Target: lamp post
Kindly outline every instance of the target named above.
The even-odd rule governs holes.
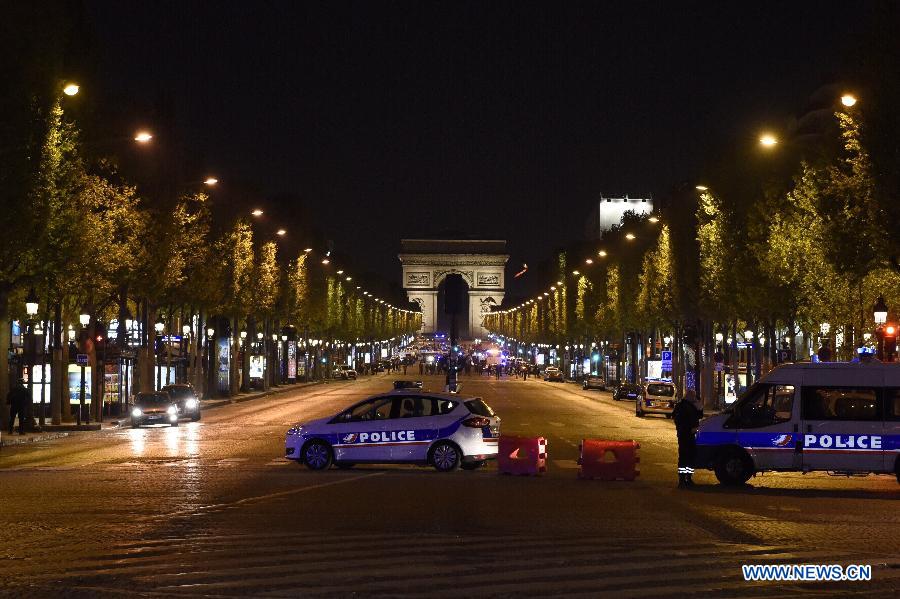
[[[883,296],[879,296],[873,308],[874,320],[876,326],[875,333],[877,340],[877,358],[884,361],[884,347],[885,325],[887,321],[888,311],[888,307],[885,302]]]
[[[26,312],[28,319],[26,324],[27,328],[26,330],[27,336],[26,347],[28,374],[28,402],[25,408],[25,418],[28,424],[22,430],[31,430],[33,426],[33,387],[34,377],[35,355],[37,348],[37,341],[38,337],[34,328],[35,324],[34,319],[38,312],[39,308],[39,301],[33,287],[31,289],[25,301]],[[41,425],[43,425],[43,410],[40,415]],[[23,419],[23,415],[20,413],[18,418]]]
[[[214,379],[214,347],[213,345],[215,333],[215,329],[209,326],[206,330],[207,369],[207,375],[205,378],[207,387],[206,394],[207,398],[213,397]]]
[[[84,411],[86,399],[86,364],[79,358],[80,374],[79,403],[79,407],[77,420],[77,424],[80,425],[84,417],[86,425],[90,423],[90,416],[89,412],[85,413]],[[87,306],[83,307],[79,316],[79,322],[82,328],[81,333],[81,338],[85,340],[87,332],[87,328],[90,323],[90,310]]]
[[[161,376],[162,374],[159,356],[162,346],[162,335],[165,329],[165,323],[160,315],[154,325],[154,329],[156,333],[157,337],[156,365],[157,376],[156,377],[156,390],[158,390],[162,387],[161,380]]]

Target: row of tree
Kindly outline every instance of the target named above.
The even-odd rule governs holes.
[[[626,214],[620,225],[604,235],[600,244],[584,245],[559,252],[544,276],[548,288],[512,307],[488,315],[486,325],[492,332],[526,343],[562,345],[607,341],[635,352],[634,362],[655,352],[645,342],[672,336],[682,362],[710,380],[715,352],[732,353],[728,362],[737,363],[738,342],[748,344],[743,358],[756,366],[774,362],[779,350],[789,350],[798,360],[809,356],[808,351],[826,345],[839,359],[851,359],[858,347],[875,343],[872,305],[882,295],[890,306],[900,307],[900,274],[895,257],[897,244],[896,190],[881,187],[865,143],[866,130],[860,110],[846,108],[832,113],[832,137],[819,137],[820,151],[804,155],[786,184],[781,184],[773,168],[760,184],[729,195],[729,186],[682,185],[653,215]],[[757,366],[749,370],[750,380],[760,372]]]
[[[208,326],[233,337],[233,356],[241,354],[241,330],[255,340],[257,332],[281,335],[288,327],[299,337],[352,342],[387,339],[419,330],[420,314],[365,293],[365,283],[337,269],[332,260],[323,260],[324,252],[301,251],[295,256],[284,255],[275,242],[257,238],[251,223],[243,218],[223,218],[205,193],[190,190],[179,193],[146,195],[126,181],[111,159],[88,158],[75,125],[65,114],[59,92],[46,106],[35,100],[30,111],[31,126],[19,146],[3,149],[17,165],[14,194],[9,194],[0,219],[6,238],[0,249],[0,322],[0,347],[11,347],[11,321],[27,324],[26,295],[35,293],[41,309],[35,319],[49,335],[48,347],[54,351],[54,372],[63,372],[67,328],[79,329],[79,352],[90,353],[96,380],[100,376],[95,348],[101,341],[124,349],[132,332],[119,325],[112,340],[101,339],[110,323],[134,322],[140,336],[134,389],[148,390],[153,384],[154,349],[153,334],[157,321],[173,333],[188,324],[194,336],[202,339]],[[239,367],[232,359],[231,392],[236,391],[239,378],[247,385],[247,357]],[[1,352],[0,372],[10,372],[7,352]],[[9,380],[0,376],[0,397],[5,396]],[[78,316],[88,314],[90,323],[81,331]]]

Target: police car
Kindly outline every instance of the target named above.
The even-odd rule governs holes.
[[[769,373],[723,413],[706,419],[701,423],[697,436],[697,467],[712,469],[722,484],[731,485],[743,484],[756,473],[767,471],[823,471],[844,475],[867,474],[896,474],[900,483],[900,363],[799,363],[779,366]]]
[[[500,433],[500,419],[481,398],[403,389],[370,397],[333,416],[296,425],[287,431],[284,457],[304,464],[312,470],[326,470],[332,463],[344,469],[358,463],[412,463],[433,465],[438,471],[451,471],[458,468],[473,469],[483,466],[486,460],[496,458]]]

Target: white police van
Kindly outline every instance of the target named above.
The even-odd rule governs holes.
[[[697,467],[714,470],[719,482],[728,485],[742,484],[759,471],[826,471],[839,474],[896,474],[900,483],[900,364],[869,363],[798,363],[779,366],[766,375],[726,411],[702,421],[697,434]]]
[[[333,416],[296,425],[287,431],[285,457],[299,462],[314,470],[326,470],[332,463],[345,468],[358,463],[416,463],[433,465],[438,471],[451,471],[457,468],[474,469],[484,464],[486,460],[496,458],[500,433],[500,419],[481,398],[406,389],[400,389],[368,398]]]

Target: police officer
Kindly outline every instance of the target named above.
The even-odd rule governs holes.
[[[27,420],[27,406],[29,398],[27,390],[20,379],[10,390],[7,395],[7,402],[10,406],[8,432],[11,436],[13,432],[16,416],[18,416],[18,434],[23,435],[27,429],[30,429],[30,424]]]
[[[702,402],[698,397],[695,390],[690,388],[685,391],[683,398],[674,407],[672,417],[676,427],[678,446],[678,460],[679,488],[683,488],[693,486],[692,476],[694,471],[694,466],[696,455],[696,431],[703,414]]]

